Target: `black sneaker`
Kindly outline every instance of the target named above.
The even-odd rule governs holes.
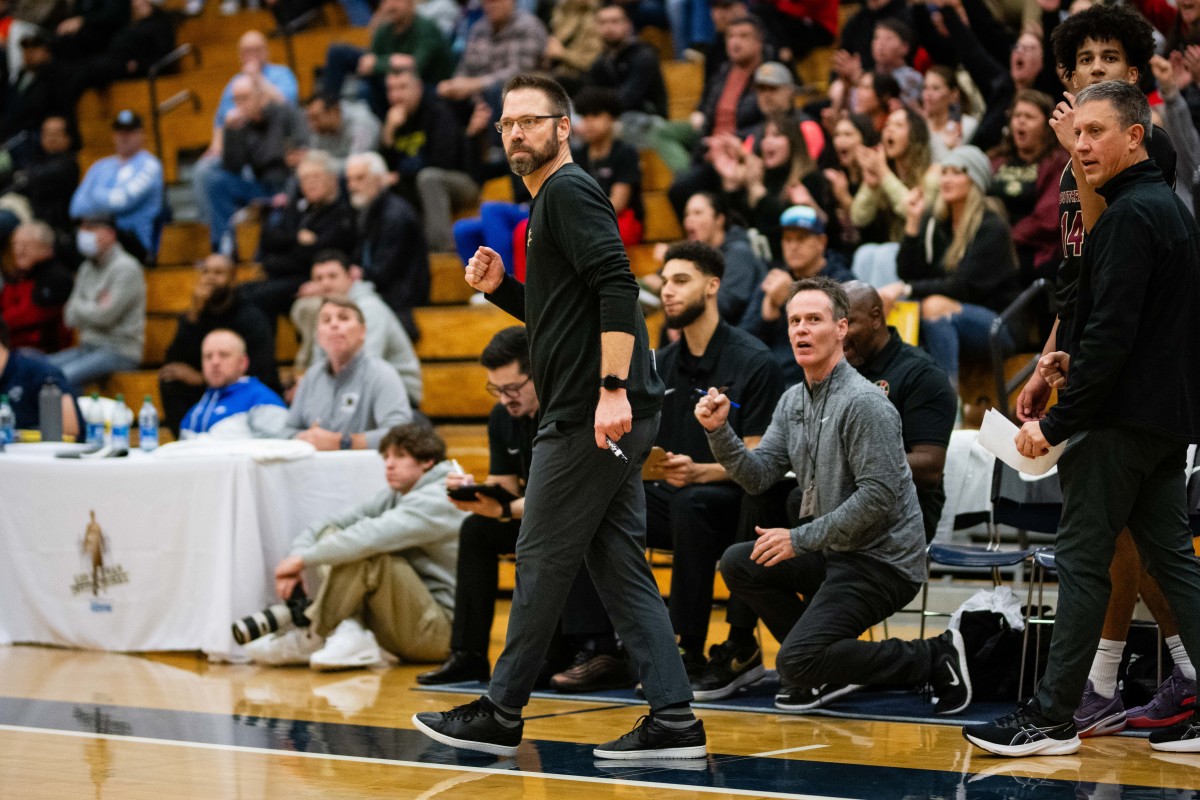
[[[454,650],[442,665],[433,670],[419,674],[416,678],[418,684],[427,686],[474,681],[488,682],[490,678],[490,667],[486,657],[479,654],[466,651]]]
[[[658,722],[652,715],[642,715],[631,731],[618,739],[599,746],[593,750],[593,755],[598,758],[627,760],[642,759],[682,759],[703,758],[707,756],[706,737],[702,721],[698,719],[688,727],[680,730],[669,728]]]
[[[1050,755],[1068,755],[1078,751],[1081,744],[1073,719],[1058,724],[1043,717],[1036,701],[1028,701],[1012,713],[992,722],[963,727],[963,735],[968,741],[989,752],[1000,755],[1015,757],[1039,754]]]
[[[972,690],[963,638],[958,630],[949,629],[937,637],[928,640],[931,648],[931,658],[930,681],[936,698],[935,713],[939,715],[957,714],[971,704]]]
[[[799,712],[811,710],[822,707],[837,699],[860,689],[861,685],[828,683],[818,687],[781,687],[775,698],[775,707],[780,710],[791,712]]]
[[[444,712],[423,712],[413,715],[412,720],[418,730],[438,742],[453,747],[507,757],[515,755],[522,737],[523,720],[511,727],[504,726],[495,719],[495,706],[485,695],[479,699]]]
[[[626,660],[618,656],[606,654],[597,654],[594,650],[586,649],[576,655],[572,666],[566,670],[553,675],[549,680],[549,687],[560,693],[579,693],[631,688],[635,684],[635,679]]]
[[[763,678],[765,674],[760,649],[756,646],[750,654],[739,657],[736,646],[730,642],[712,646],[705,671],[699,679],[692,682],[691,687],[696,701],[714,701],[729,697],[742,687],[750,685]]]
[[[1200,717],[1194,711],[1192,716],[1171,727],[1159,730],[1150,735],[1149,740],[1151,747],[1156,750],[1168,752],[1200,752]]]

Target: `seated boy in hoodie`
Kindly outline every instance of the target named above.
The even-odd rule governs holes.
[[[442,662],[450,651],[459,527],[468,514],[453,507],[445,490],[446,475],[455,468],[445,458],[445,443],[429,425],[408,423],[391,428],[380,442],[389,488],[372,498],[307,528],[293,542],[290,554],[280,562],[273,573],[278,597],[287,600],[303,582],[306,568],[319,567],[323,580],[306,612],[310,625],[281,631],[247,644],[246,651],[256,663],[275,666],[306,664],[319,671],[373,666],[385,662],[384,650],[406,662]]]

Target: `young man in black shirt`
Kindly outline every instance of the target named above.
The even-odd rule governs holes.
[[[664,606],[645,558],[645,498],[639,471],[656,435],[664,388],[653,363],[637,301],[638,288],[619,238],[613,209],[595,181],[570,160],[570,101],[557,82],[535,75],[517,75],[506,84],[499,127],[511,169],[522,177],[533,198],[527,236],[527,284],[508,277],[496,252],[482,246],[466,265],[466,282],[528,325],[532,372],[543,414],[534,448],[524,520],[517,546],[517,579],[506,645],[494,671],[488,695],[444,713],[427,712],[413,716],[417,728],[442,744],[504,756],[514,756],[522,734],[521,715],[574,576],[584,559],[623,642],[636,662],[651,712],[628,734],[593,750],[598,758],[703,758],[707,751],[703,724],[691,711],[692,694]]]
[[[1070,350],[1045,357],[1039,365],[1051,385],[1066,391],[1040,421],[1026,421],[1015,440],[1018,451],[1027,456],[1041,455],[1060,442],[1069,442],[1058,464],[1064,502],[1055,548],[1059,585],[1059,601],[1046,674],[1029,704],[992,723],[965,727],[964,736],[979,747],[999,755],[1068,754],[1081,746],[1073,718],[1101,629],[1110,588],[1107,575],[1121,527],[1126,524],[1176,612],[1184,645],[1194,661],[1200,654],[1200,565],[1193,552],[1187,517],[1183,463],[1187,444],[1200,440],[1200,411],[1192,400],[1200,394],[1200,227],[1148,157],[1143,139],[1151,129],[1149,104],[1136,85],[1108,80],[1081,91],[1073,113],[1077,161],[1089,186],[1099,191],[1108,204],[1084,243]],[[1152,748],[1176,752],[1200,752],[1200,722],[1193,713],[1181,723],[1150,735]]]
[[[619,108],[615,93],[604,89],[584,88],[575,99],[575,110],[580,119],[578,128],[584,143],[572,149],[572,158],[593,178],[608,197],[616,213],[621,241],[629,249],[642,241],[644,213],[641,194],[641,169],[639,153],[633,146],[615,137],[615,129]]]
[[[944,371],[925,350],[905,343],[895,329],[887,325],[881,298],[876,290],[867,284],[856,281],[843,285],[851,302],[844,350],[846,359],[862,376],[879,386],[900,413],[904,446],[921,510],[927,543],[933,540],[945,501],[943,476],[946,454],[956,417],[957,399]]]
[[[662,422],[655,443],[667,452],[664,479],[646,482],[648,544],[674,551],[669,604],[671,618],[697,699],[718,700],[763,677],[762,655],[752,632],[714,647],[707,668],[703,653],[712,607],[715,564],[734,540],[743,493],[713,456],[704,431],[692,413],[698,396],[717,386],[740,406],[731,410],[730,425],[753,448],[769,425],[774,407],[784,388],[782,373],[767,347],[750,335],[721,320],[717,299],[724,267],[723,257],[717,249],[698,242],[684,242],[670,247],[664,255],[662,298],[667,325],[681,332],[681,338],[658,352],[658,364],[666,386]]]
[[[1195,671],[1181,643],[1174,617],[1155,579],[1142,568],[1140,557],[1127,530],[1120,535],[1109,575],[1113,586],[1101,639],[1075,720],[1081,738],[1116,733],[1126,727],[1160,727],[1172,725],[1188,713],[1196,693]],[[1125,6],[1097,6],[1072,16],[1055,28],[1052,39],[1056,62],[1075,91],[1111,79],[1135,84],[1154,50],[1152,28],[1138,13]],[[1042,354],[1073,349],[1076,297],[1085,238],[1106,206],[1104,199],[1085,181],[1076,151],[1071,95],[1053,113],[1051,125],[1071,159],[1060,180],[1059,214],[1064,257],[1056,279],[1058,318]],[[1136,601],[1139,593],[1159,625],[1179,670],[1163,682],[1151,703],[1126,712],[1117,685],[1117,675]],[[1017,399],[1017,415],[1022,422],[1042,419],[1052,389],[1036,370]],[[1168,135],[1157,126],[1144,145],[1169,186],[1175,183],[1176,153]]]
[[[522,325],[500,330],[483,350],[480,361],[487,372],[489,393],[498,398],[488,420],[489,472],[485,483],[500,485],[517,498],[505,503],[478,491],[473,501],[450,500],[458,508],[472,513],[460,530],[454,617],[449,657],[439,668],[416,676],[420,685],[436,685],[477,680],[487,682],[491,672],[487,655],[497,594],[499,555],[514,553],[521,524],[539,411],[536,388],[530,375],[528,337]],[[567,659],[573,665],[560,675],[550,675],[564,665],[560,657],[549,659],[541,671],[554,689],[577,692],[632,686],[632,676],[618,649],[609,619],[586,570],[580,569],[563,612],[561,626]],[[472,484],[469,475],[452,473],[447,478],[448,491]]]

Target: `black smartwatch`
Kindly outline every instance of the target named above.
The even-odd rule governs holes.
[[[501,501],[501,514],[497,521],[506,523],[512,521],[511,501]]]
[[[601,381],[601,387],[606,390],[610,391],[614,391],[622,389],[627,389],[628,385],[628,380],[619,378],[616,374],[610,374],[603,377]]]
[[[348,450],[352,449],[353,445],[352,437],[350,433],[342,433],[340,440],[340,450]]]

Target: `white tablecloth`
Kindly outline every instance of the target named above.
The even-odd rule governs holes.
[[[120,651],[199,649],[220,657],[234,652],[230,621],[273,603],[271,573],[299,530],[319,519],[386,488],[381,460],[376,452],[322,453],[296,461],[261,464],[246,456],[210,455],[175,460],[134,452],[129,458],[95,461],[48,458],[44,452],[11,452],[0,455],[0,644],[31,642]],[[83,551],[92,511],[104,538],[103,568],[94,588],[91,556]]]

